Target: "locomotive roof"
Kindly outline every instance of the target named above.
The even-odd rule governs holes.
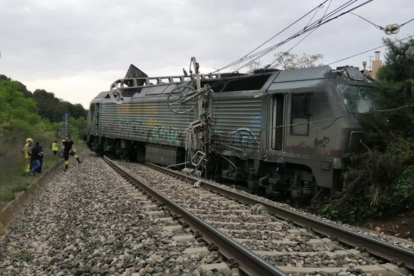
[[[308,87],[314,87],[320,85],[333,71],[329,65],[315,67],[282,71],[276,71],[272,70],[268,72],[262,71],[257,74],[242,74],[238,73],[214,74],[201,75],[201,82],[202,86],[207,83],[214,87],[214,92],[222,92],[254,90],[264,90],[268,91],[275,90],[294,89]],[[189,85],[194,85],[195,81],[188,75],[177,76],[149,77],[135,66],[131,65],[126,75],[127,78],[116,80],[110,87],[116,86],[120,88],[124,97],[138,97],[154,95],[167,94],[178,86]],[[91,102],[99,102],[105,98],[109,98],[109,92],[102,92]],[[346,75],[338,71],[334,72],[345,77]]]

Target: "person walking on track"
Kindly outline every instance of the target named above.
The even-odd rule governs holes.
[[[64,142],[62,142],[64,149],[63,153],[65,166],[65,172],[68,168],[69,162],[69,155],[73,155],[79,163],[82,163],[79,159],[77,155],[74,150],[74,142],[70,140],[69,136],[66,136]]]

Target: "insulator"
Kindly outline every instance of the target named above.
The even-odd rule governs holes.
[[[388,35],[395,34],[399,33],[400,27],[400,25],[395,23],[396,24],[391,24],[384,27],[384,32]]]

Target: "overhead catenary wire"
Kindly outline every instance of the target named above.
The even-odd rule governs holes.
[[[352,14],[358,17],[374,26],[380,30],[384,30],[385,28],[377,24],[376,24],[369,20],[361,16],[351,12],[350,14]],[[414,21],[414,18],[411,19],[404,23],[400,24],[395,24],[400,26],[398,27],[400,28],[409,23],[413,21]]]
[[[247,58],[244,60],[251,59],[253,60],[249,62],[244,65],[245,66],[239,67],[242,68],[248,65],[258,59],[272,51],[280,46],[297,37],[304,33],[305,33],[312,30],[320,24],[324,19],[328,18],[333,15],[344,9],[350,5],[354,4],[354,3],[359,0],[351,0],[339,7],[330,12],[328,15],[325,15],[312,23],[307,25],[303,30],[299,31],[283,41],[277,44],[267,48]]]
[[[358,17],[374,26],[379,29],[382,30],[383,30],[383,27],[379,25],[374,23],[363,17],[354,13],[350,12],[350,14],[351,14]]]
[[[327,64],[325,65],[330,65],[335,63],[349,59],[353,57],[355,57],[372,51],[378,49],[386,47],[386,45],[381,45],[383,46],[378,46],[374,48],[369,49],[359,53],[341,59]],[[407,39],[412,38],[414,37],[414,35],[413,35],[406,37],[402,39],[397,40],[395,41],[400,42]]]
[[[338,13],[343,10],[350,5],[355,3],[357,0],[351,1],[353,2],[342,5],[340,9],[338,8],[331,12],[327,15],[315,21],[311,26],[296,33],[283,41],[278,43],[259,52],[246,58],[250,60],[240,67],[236,69],[237,71],[246,66],[247,66],[258,59],[271,52],[293,39],[300,36],[307,32],[311,31],[316,28],[318,28],[325,24],[342,16],[356,9],[373,1],[374,0],[368,0],[361,4],[357,6],[343,12],[339,14]]]
[[[265,44],[265,43],[250,52],[251,56],[249,54],[213,72],[223,71],[222,70],[232,67],[241,63],[247,60],[249,60],[258,56],[263,56],[262,53],[266,53],[269,49],[270,48],[275,47],[273,46],[269,47],[261,51],[254,54],[251,54],[253,52]],[[296,33],[289,38],[284,40],[286,42],[300,35],[299,33],[303,32],[304,31],[306,32],[312,30],[318,23],[320,24],[323,19],[325,19],[326,18],[322,17],[310,24],[308,23],[303,29],[303,30]],[[357,2],[359,0],[351,0],[335,9],[327,15],[324,16],[328,18],[332,16],[353,4]],[[319,4],[316,8],[306,14],[307,15],[311,13],[315,9],[320,7],[320,5]],[[369,2],[370,2],[374,0],[370,0],[363,4],[363,5]],[[299,20],[298,20],[291,24],[294,24]],[[275,45],[279,45],[281,43],[279,43]],[[360,7],[358,6],[353,9]],[[285,29],[281,31],[287,30]],[[257,60],[258,58],[254,59]],[[245,67],[246,65],[242,66]]]
[[[400,28],[401,27],[413,21],[414,21],[414,18],[413,18],[408,21],[402,24],[400,24]]]
[[[217,72],[227,68],[231,67],[235,65],[237,66],[239,63],[243,61],[243,59],[247,57],[254,52],[279,35],[300,21],[314,11],[320,8],[323,4],[327,2],[329,0],[326,0],[313,9],[302,16],[289,25],[266,41],[248,53],[241,58],[213,72]]]
[[[307,32],[315,29],[345,14],[348,12],[368,3],[372,1],[368,1],[352,9],[342,13],[330,19],[328,18],[332,16],[343,10],[347,7],[353,4],[359,0],[355,0],[347,3],[340,7],[339,7],[328,14],[328,15],[324,16],[318,20],[311,24],[311,27],[299,32],[293,35],[289,38],[276,45],[269,48],[267,52],[263,53],[260,57],[267,54],[291,40]],[[244,66],[248,65],[251,62],[255,62],[256,58],[251,61],[247,63]],[[326,21],[322,21],[326,19]]]
[[[317,30],[317,28],[313,30],[298,42],[289,49],[290,50],[288,50],[284,52],[288,53],[292,50],[304,40],[308,37],[315,31]],[[325,11],[324,15],[322,16],[324,17],[329,9],[330,6],[332,2],[332,0],[330,0],[330,1],[326,10]],[[270,67],[277,62],[278,59],[276,59],[268,66]],[[316,15],[316,11],[314,15],[312,18],[312,20],[315,15]],[[307,27],[309,24],[308,22]]]

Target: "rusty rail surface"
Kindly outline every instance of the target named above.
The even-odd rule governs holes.
[[[302,227],[310,228],[317,233],[327,236],[335,237],[339,241],[350,246],[355,247],[364,248],[370,253],[374,255],[390,261],[410,269],[414,271],[414,251],[395,246],[389,243],[374,239],[360,234],[339,226],[335,225],[316,219],[307,216],[269,203],[261,200],[257,199],[235,192],[229,190],[223,187],[209,183],[205,181],[201,181],[200,187],[210,190],[252,206],[260,204],[266,207],[269,213],[279,218],[292,221],[293,223]],[[145,165],[149,167],[188,181],[193,181],[192,185],[200,179],[152,164],[146,163]]]
[[[261,258],[249,250],[225,235],[198,217],[189,212],[149,186],[141,182],[133,176],[118,166],[105,156],[104,155],[104,160],[116,171],[123,177],[129,180],[133,185],[152,197],[162,204],[178,217],[181,222],[187,223],[194,232],[194,233],[198,232],[202,235],[202,239],[211,245],[213,244],[218,247],[218,251],[229,260],[234,260],[233,264],[238,264],[239,269],[248,275],[253,276],[274,275],[287,276],[287,274]]]

